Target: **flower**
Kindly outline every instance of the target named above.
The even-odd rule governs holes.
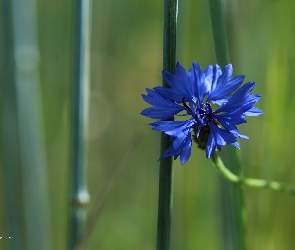
[[[229,144],[239,148],[239,144],[235,139],[240,138],[250,139],[247,136],[240,134],[236,126],[246,122],[245,116],[258,116],[264,112],[253,106],[260,100],[261,95],[257,94],[250,94],[255,85],[255,82],[248,82],[241,87],[243,81],[245,77],[242,75],[231,77],[233,69],[231,64],[227,65],[222,72],[219,65],[212,66],[210,65],[203,71],[199,64],[194,62],[188,72],[177,62],[175,75],[170,72],[165,70],[162,72],[164,81],[169,85],[169,88],[161,87],[156,87],[152,89],[147,89],[147,95],[142,95],[143,99],[153,106],[143,110],[141,114],[148,117],[156,119],[160,119],[160,121],[150,123],[154,130],[161,131],[170,136],[172,144],[164,153],[159,160],[172,155],[176,159],[180,156],[181,165],[185,164],[191,155],[192,139],[197,143],[200,149],[206,150],[206,157],[209,158],[213,155],[216,149],[220,151],[222,146]],[[169,121],[168,119],[175,116],[189,117],[189,119],[184,121]],[[217,104],[218,107],[214,112],[211,104]]]

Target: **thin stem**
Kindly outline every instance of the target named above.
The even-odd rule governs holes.
[[[12,14],[12,0],[3,0],[0,5],[2,19],[1,20],[2,41],[1,52],[1,70],[0,75],[1,97],[2,125],[1,123],[2,152],[1,157],[2,155],[2,180],[1,180],[4,198],[2,205],[5,210],[5,227],[6,235],[15,237],[11,240],[3,241],[1,243],[7,245],[3,248],[10,250],[17,249],[22,249],[24,245],[22,228],[21,211],[22,204],[21,206],[22,197],[21,192],[22,189],[20,171],[21,173],[20,163],[19,140],[18,125],[17,108],[16,89],[14,73],[15,66],[14,55],[13,29]]]
[[[170,246],[170,231],[171,221],[172,199],[172,189],[173,175],[172,158],[168,157],[161,160],[160,164],[159,189],[158,212],[157,239],[157,250],[169,250]],[[175,72],[176,44],[176,32],[177,16],[177,12],[178,0],[164,0],[164,20],[163,43],[163,69],[167,70],[173,73]],[[165,152],[170,145],[170,140],[162,134],[161,137],[161,155]],[[167,87],[166,83],[163,81],[163,86]]]
[[[227,42],[227,38],[225,25],[223,8],[222,1],[223,0],[209,0],[210,13],[211,17],[211,22],[213,33],[214,43],[215,47],[215,51],[218,64],[223,67],[229,63],[230,62]]]
[[[229,187],[229,203],[231,215],[231,223],[232,233],[234,241],[234,249],[244,250],[248,249],[247,228],[247,220],[245,202],[243,190],[243,186],[232,184]],[[229,56],[225,24],[222,0],[209,0],[210,13],[215,47],[215,51],[218,64],[219,64],[223,67],[229,63]],[[225,158],[228,165],[231,166],[233,172],[242,177],[243,175],[240,163],[240,158],[236,149],[231,147],[224,149],[226,158]],[[221,224],[227,224],[225,222]]]
[[[227,169],[219,156],[218,156],[216,152],[212,158],[215,167],[218,172],[225,178],[229,181],[237,184],[255,188],[262,188],[269,189],[275,191],[280,191],[289,193],[293,195],[295,195],[295,186],[289,185],[284,184],[276,181],[269,181],[261,179],[249,178],[241,178],[233,173],[229,170]]]
[[[37,5],[37,1],[31,0],[17,1],[19,0],[12,0],[13,29],[14,63],[15,67],[14,74],[16,90],[18,122],[18,128],[22,185],[25,238],[25,244],[21,247],[24,249],[45,249],[43,250],[52,249],[51,224],[49,200],[48,194],[46,154],[42,108],[42,100],[39,76],[39,59]]]
[[[76,0],[74,4],[75,10],[75,29],[74,52],[74,65],[73,108],[73,136],[72,169],[72,204],[70,234],[70,249],[74,249],[81,234],[82,234],[84,225],[86,218],[86,210],[85,205],[87,205],[89,201],[89,195],[86,183],[87,150],[88,130],[88,99],[90,75],[89,71],[90,69],[89,65],[90,49],[90,0]]]

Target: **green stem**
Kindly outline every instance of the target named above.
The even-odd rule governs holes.
[[[246,212],[244,195],[242,186],[232,183],[229,187],[229,203],[231,215],[231,223],[232,233],[234,241],[234,249],[244,250],[248,249],[247,228],[247,219]],[[229,54],[228,50],[224,16],[222,2],[222,0],[209,0],[209,3],[211,19],[213,35],[215,47],[215,51],[218,64],[223,67],[229,63]],[[237,150],[229,147],[230,148],[225,148],[225,152],[227,164],[232,167],[232,171],[242,178],[243,173],[241,168],[239,156]]]
[[[229,170],[227,169],[219,156],[218,156],[216,152],[212,157],[213,161],[217,171],[229,181],[237,184],[255,188],[264,188],[269,189],[275,191],[281,191],[289,193],[293,195],[295,195],[295,186],[288,185],[275,181],[269,181],[261,179],[247,178],[241,178],[233,173]]]
[[[86,182],[86,174],[88,145],[88,99],[90,75],[90,20],[90,0],[74,0],[75,14],[75,23],[74,56],[74,68],[73,72],[74,76],[73,89],[73,126],[72,171],[72,177],[71,198],[72,206],[70,222],[70,237],[69,248],[74,249],[84,229],[84,225],[86,220],[86,206],[89,201],[89,195]]]
[[[215,47],[215,51],[218,64],[223,67],[228,64],[229,64],[229,55],[227,42],[227,38],[225,26],[224,16],[223,9],[222,0],[209,0],[210,13],[211,17],[211,22],[213,33],[214,43]]]
[[[171,221],[172,199],[172,189],[173,175],[172,158],[168,157],[161,160],[160,164],[159,185],[158,215],[157,234],[157,250],[169,250],[170,246],[170,231]],[[178,0],[164,0],[164,20],[163,43],[163,69],[175,73],[176,43],[176,32],[177,16],[177,12]],[[162,134],[161,139],[161,154],[163,154],[170,145],[170,139]],[[167,87],[166,82],[163,82],[163,86]]]
[[[5,0],[0,2],[1,16],[1,35],[2,39],[1,54],[1,70],[0,75],[1,97],[1,101],[2,120],[1,118],[2,158],[2,186],[4,199],[2,205],[4,209],[5,215],[3,219],[5,219],[5,231],[6,235],[15,237],[11,240],[6,240],[1,242],[5,249],[12,250],[22,249],[24,245],[23,237],[24,233],[21,229],[22,227],[22,220],[18,219],[22,216],[22,195],[21,174],[19,144],[17,108],[16,89],[14,71],[15,70],[13,30],[13,25],[12,0]]]
[[[14,74],[17,103],[18,127],[20,157],[22,194],[24,218],[25,243],[21,248],[34,250],[39,249],[49,250],[53,248],[51,233],[51,217],[48,191],[47,162],[44,133],[43,110],[42,106],[41,85],[39,78],[39,64],[38,27],[37,2],[28,0],[20,1],[16,0],[12,0],[13,34],[14,58]]]

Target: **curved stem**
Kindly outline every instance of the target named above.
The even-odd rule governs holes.
[[[266,188],[275,191],[281,191],[289,193],[293,195],[295,195],[295,186],[289,185],[284,184],[276,181],[269,181],[261,179],[249,178],[241,178],[233,173],[225,167],[220,157],[219,157],[216,152],[212,157],[216,170],[224,177],[229,181],[233,183],[237,183],[238,184],[256,188]]]

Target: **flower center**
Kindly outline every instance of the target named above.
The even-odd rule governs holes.
[[[190,114],[195,119],[196,123],[193,128],[194,132],[194,136],[193,137],[194,141],[198,144],[198,148],[202,149],[203,151],[206,147],[207,143],[210,133],[210,127],[208,123],[208,122],[212,122],[214,124],[219,127],[221,127],[221,125],[216,118],[213,118],[212,111],[212,107],[210,103],[206,102],[205,104],[200,102],[199,99],[196,103],[194,102],[189,102],[189,107],[188,105],[185,101],[185,98],[182,98],[182,103],[186,109],[189,115]]]
[[[212,115],[212,108],[210,103],[208,102],[205,103],[207,104],[201,103],[198,101],[195,103],[189,102],[190,106],[189,107],[185,101],[185,98],[182,98],[182,102],[183,104],[186,108],[189,114],[191,114],[197,123],[199,125],[203,125],[203,126],[207,125],[208,121],[212,121],[213,120]]]

